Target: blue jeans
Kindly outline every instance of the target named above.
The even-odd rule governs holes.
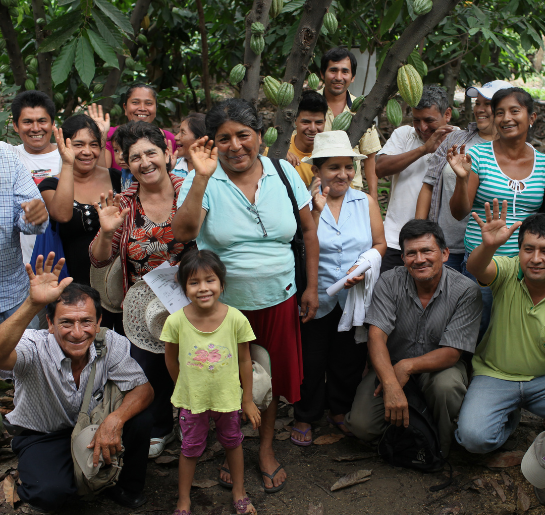
[[[465,256],[465,254],[460,254],[450,253],[447,261],[445,264],[450,267],[461,273],[462,273],[461,265],[464,260]]]
[[[493,299],[492,290],[488,287],[481,287],[479,284],[482,296],[482,314],[477,343],[481,341],[489,325],[490,321],[491,311]],[[478,284],[477,279],[472,274],[467,271],[466,266],[469,255],[467,251],[461,264],[461,273]]]
[[[4,312],[0,312],[0,323],[4,322],[4,321],[16,312],[22,304],[22,302]],[[39,319],[37,315],[36,315],[27,327],[27,329],[34,329],[38,330],[39,328]]]
[[[538,416],[545,417],[545,376],[537,377],[530,381],[510,381],[498,379],[487,376],[474,376],[464,399],[459,416],[458,428],[455,432],[456,441],[470,452],[477,453],[485,453],[493,451],[501,447],[516,428],[520,419],[520,408],[524,408]]]

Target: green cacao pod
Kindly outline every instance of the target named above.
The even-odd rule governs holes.
[[[6,41],[2,38],[0,38],[0,51],[5,49],[6,45]]]
[[[55,93],[53,98],[56,105],[62,105],[64,102],[64,97],[62,93],[58,92],[56,93]]]
[[[424,64],[420,55],[415,49],[409,56],[408,59],[408,64],[412,65],[417,71],[421,77],[424,77],[427,73],[427,69],[425,69]]]
[[[277,139],[278,133],[276,128],[272,127],[270,127],[266,132],[263,139],[264,144],[268,147],[272,146],[275,142]]]
[[[283,8],[283,0],[272,0],[271,6],[269,12],[269,16],[272,18],[276,18],[281,12]]]
[[[238,64],[230,71],[229,81],[232,85],[236,85],[242,81],[244,79],[246,71],[246,67],[242,64]]]
[[[264,48],[265,42],[263,36],[259,35],[252,35],[251,38],[250,43],[250,47],[252,50],[256,55],[260,55],[262,52]]]
[[[415,14],[415,15],[419,16],[424,15],[430,12],[433,7],[433,3],[432,0],[415,0],[413,4],[413,10]]]
[[[427,64],[423,61],[422,63],[424,72],[423,75],[424,76],[426,76],[428,73],[428,68]]]
[[[0,2],[3,6],[8,7],[12,6],[11,5],[11,0],[0,0]]]
[[[402,121],[402,110],[400,104],[394,99],[390,99],[387,104],[386,109],[386,115],[388,120],[394,127],[398,127]]]
[[[35,67],[30,64],[27,68],[27,71],[29,75],[36,75],[38,71],[37,68],[38,67]]]
[[[11,17],[15,18],[19,16],[19,10],[15,7],[10,7],[9,9],[9,13],[10,17]]]
[[[31,79],[27,79],[24,84],[25,88],[25,90],[33,90],[35,89],[35,85],[33,81]]]
[[[399,68],[397,76],[397,83],[400,94],[405,102],[412,107],[416,107],[421,99],[423,88],[422,78],[417,71],[412,65],[408,64]]]
[[[145,30],[149,29],[150,25],[150,19],[148,15],[146,14],[142,20],[141,23],[141,28]]]
[[[365,101],[365,97],[362,95],[361,95],[354,100],[351,107],[350,108],[351,111],[355,113],[358,111]]]
[[[455,122],[460,118],[460,113],[458,109],[453,107],[452,112],[451,120]]]
[[[345,111],[338,115],[334,120],[332,124],[331,130],[336,130],[347,131],[351,124],[353,115],[350,111]]]
[[[282,108],[287,106],[293,101],[294,95],[294,88],[291,83],[283,82],[280,86],[278,90],[277,97],[277,103],[278,107]]]
[[[116,104],[116,105],[113,106],[110,112],[110,115],[113,116],[118,116],[122,114],[122,110],[120,106]]]
[[[103,85],[102,83],[98,83],[94,86],[93,90],[95,94],[98,94],[102,92],[103,90]]]
[[[140,47],[137,52],[137,55],[139,59],[144,59],[147,57],[147,53],[145,49],[142,47]]]
[[[31,55],[27,56],[24,60],[24,61],[26,65],[30,64],[31,60],[35,58]]]
[[[308,76],[308,78],[307,83],[309,88],[313,90],[317,89],[319,85],[319,78],[316,74],[312,73]]]
[[[334,34],[337,30],[338,26],[338,22],[334,14],[327,12],[329,13],[326,13],[323,20],[323,24],[324,26],[327,30],[329,34]]]
[[[30,59],[29,66],[36,68],[38,67],[38,62],[37,58],[34,57]]]
[[[280,82],[270,76],[266,76],[263,81],[263,87],[264,93],[268,100],[274,105],[278,105],[277,101],[277,97],[278,91],[280,87]]]
[[[130,70],[134,70],[136,66],[136,62],[135,61],[132,57],[128,57],[125,62],[126,67]]]
[[[18,5],[18,0],[9,0],[10,3],[9,4],[10,7],[17,7]]]
[[[454,99],[453,102],[454,107],[458,107],[460,106],[460,102],[458,100]]]
[[[143,34],[138,34],[137,39],[139,44],[144,45],[146,45],[148,42],[147,37]]]
[[[265,31],[265,28],[263,24],[259,22],[253,22],[251,26],[251,33],[254,35],[263,35]]]
[[[9,71],[10,70],[10,66],[6,64],[2,64],[4,65],[0,65],[0,73],[5,73]]]
[[[44,25],[46,23],[45,19],[41,18],[39,18],[36,20],[36,24],[39,25]]]

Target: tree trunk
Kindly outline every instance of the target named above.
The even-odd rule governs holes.
[[[273,0],[254,0],[252,8],[246,17],[246,32],[245,43],[244,64],[246,68],[246,74],[241,87],[240,97],[245,99],[253,103],[257,107],[258,96],[260,83],[260,73],[261,55],[257,55],[250,49],[251,31],[251,25],[255,22],[259,22],[263,24],[266,32],[269,22],[269,10]]]
[[[212,103],[210,89],[210,85],[209,66],[208,64],[209,56],[207,34],[204,12],[201,0],[196,0],[199,22],[199,29],[201,37],[202,47],[202,60],[203,66],[202,83],[205,94],[206,107],[208,111],[212,107]]]
[[[295,36],[294,45],[287,62],[285,75],[283,81],[292,83],[294,87],[294,99],[287,107],[278,110],[275,119],[275,124],[278,131],[278,138],[268,153],[268,157],[284,158],[287,154],[293,129],[293,125],[301,95],[304,81],[308,68],[308,64],[312,56],[319,35],[323,20],[332,0],[307,0],[304,6],[304,11]]]
[[[442,85],[446,88],[449,106],[453,105],[454,96],[458,78],[460,72],[464,54],[462,52],[459,57],[455,60],[451,62],[446,66],[445,73],[445,77]],[[462,37],[462,47],[465,46],[468,38],[467,34]]]
[[[110,71],[103,90],[103,96],[108,97],[115,94],[125,64],[126,56],[118,54],[119,69],[114,68]],[[134,34],[138,34],[141,23],[149,8],[151,0],[137,0],[135,7],[131,15],[130,21],[133,28]],[[133,58],[136,52],[136,46],[133,41],[126,38],[123,39]],[[114,103],[113,99],[109,98],[106,98],[100,102],[107,110],[112,108]]]
[[[0,28],[3,37],[6,42],[6,47],[12,71],[14,75],[15,83],[18,86],[23,86],[27,77],[24,62],[17,38],[17,34],[14,28],[13,23],[9,14],[9,10],[0,1]]]
[[[380,113],[390,96],[397,88],[397,72],[399,68],[422,38],[429,34],[438,23],[445,18],[448,14],[461,0],[444,0],[435,2],[432,9],[429,13],[414,20],[404,31],[400,37],[390,49],[384,61],[375,85],[367,97],[364,105],[355,116],[347,132],[350,138],[351,143],[355,146],[369,127],[371,127],[376,116]]]
[[[37,54],[38,66],[38,74],[37,89],[47,94],[52,99],[53,93],[51,72],[52,58],[52,54],[49,52],[42,52]],[[32,7],[35,24],[36,42],[38,47],[49,34],[49,32],[44,31],[36,22],[39,18],[46,19],[45,10],[43,4],[43,0],[32,0]]]

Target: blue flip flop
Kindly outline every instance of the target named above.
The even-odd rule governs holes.
[[[292,442],[296,445],[301,446],[307,446],[311,445],[313,441],[312,438],[308,441],[301,441],[297,439],[296,439],[291,436],[290,438]],[[296,431],[306,437],[306,435],[311,429],[311,427],[307,428],[307,430],[303,431],[300,430],[295,427],[290,428]]]
[[[338,422],[337,422],[334,420],[329,416],[327,416],[327,420],[329,423],[337,426],[345,426],[344,421]],[[354,435],[352,432],[343,430],[339,427],[339,428],[343,434],[347,437],[354,437]]]

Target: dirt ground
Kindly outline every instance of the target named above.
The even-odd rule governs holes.
[[[520,426],[508,442],[514,450],[510,452],[503,450],[487,456],[471,455],[455,444],[449,458],[455,477],[452,485],[436,493],[429,492],[429,487],[445,482],[447,473],[425,474],[410,470],[392,467],[380,459],[370,447],[352,438],[343,438],[333,444],[298,447],[290,442],[286,428],[290,421],[291,408],[286,405],[280,409],[275,446],[277,456],[289,475],[287,486],[278,494],[265,494],[257,469],[258,441],[249,425],[243,427],[246,437],[244,442],[246,487],[260,515],[346,515],[361,514],[384,515],[472,515],[545,514],[545,507],[539,505],[529,484],[521,474],[519,465],[490,469],[485,464],[490,458],[501,458],[499,465],[509,465],[508,460],[518,461],[535,436],[544,429],[542,420],[524,411]],[[169,445],[161,460],[169,463],[149,462],[146,491],[148,503],[136,510],[122,508],[101,496],[92,502],[82,502],[66,507],[60,514],[94,515],[171,514],[175,509],[177,497],[177,458],[180,444],[176,441]],[[207,488],[192,488],[192,514],[197,515],[227,515],[233,513],[230,492],[215,484]],[[209,446],[197,468],[195,479],[216,481],[224,455],[210,430]],[[335,492],[329,489],[339,478],[359,470],[372,470],[370,480]],[[16,461],[5,447],[0,454],[0,472],[15,474]],[[0,514],[34,513],[27,506],[20,502],[13,508],[4,500],[0,506]],[[339,434],[339,430],[328,424],[324,418],[314,429],[314,438],[330,434]]]

